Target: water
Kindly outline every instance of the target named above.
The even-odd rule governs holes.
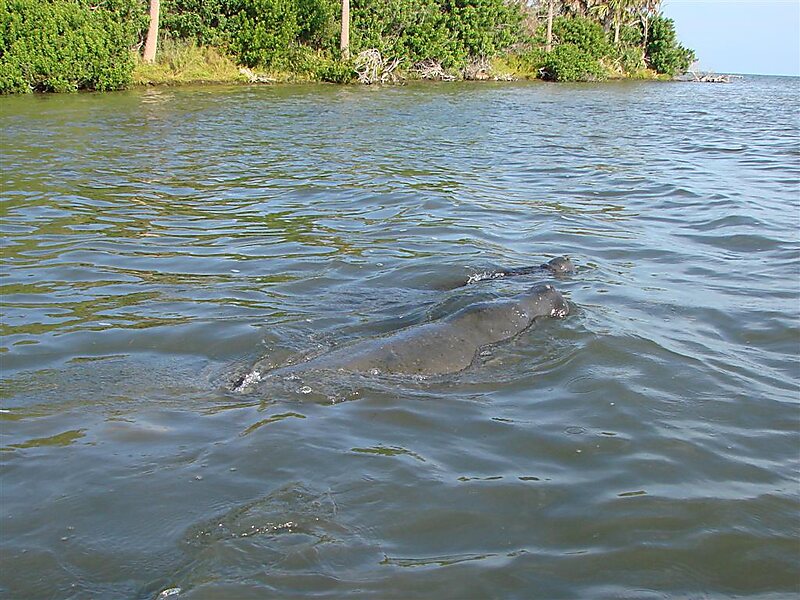
[[[727,86],[651,83],[589,85],[461,84],[376,88],[319,86],[157,89],[108,94],[0,98],[2,134],[2,442],[0,596],[10,598],[169,598],[699,598],[783,598],[800,593],[800,445],[800,136],[798,79],[752,77]],[[230,378],[264,356],[278,364],[449,314],[470,302],[515,294],[537,277],[452,287],[483,268],[533,265],[563,253],[573,257],[579,272],[554,284],[568,296],[573,313],[564,321],[548,320],[482,356],[466,372],[427,379],[327,373],[284,380],[245,395],[229,391]]]

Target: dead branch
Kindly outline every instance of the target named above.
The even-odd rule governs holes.
[[[354,61],[354,66],[360,83],[368,85],[379,83],[396,83],[399,79],[399,75],[395,72],[401,63],[400,59],[396,58],[390,60],[383,57],[377,49],[370,49],[362,52],[357,55]]]
[[[411,69],[422,79],[440,81],[454,81],[456,77],[444,69],[439,61],[434,59],[426,59],[415,64]]]
[[[469,80],[486,80],[490,79],[491,65],[489,61],[484,57],[476,57],[471,60],[464,69],[464,79]]]

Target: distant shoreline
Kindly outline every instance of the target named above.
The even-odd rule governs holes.
[[[149,14],[140,0],[122,0],[96,6],[65,0],[21,0],[12,8],[0,9],[0,22],[7,34],[0,41],[0,93],[111,91],[138,85],[156,85],[320,82],[378,84],[420,79],[437,81],[538,79],[561,82],[599,81],[611,79],[662,80],[687,71],[696,54],[679,43],[673,21],[643,0],[596,11],[582,5],[528,4],[498,0],[430,0],[405,3],[402,11],[392,11],[383,0],[365,0],[349,9],[348,1],[312,0],[302,3],[242,0],[187,5],[150,3]]]

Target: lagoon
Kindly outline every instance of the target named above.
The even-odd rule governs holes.
[[[2,321],[0,403],[0,596],[4,598],[154,598],[167,589],[181,598],[542,598],[785,597],[800,592],[798,448],[800,415],[800,83],[797,78],[750,77],[729,85],[641,82],[563,85],[535,83],[423,84],[394,87],[316,86],[152,88],[117,93],[0,97],[2,168]],[[538,280],[552,282],[570,299],[570,316],[541,324],[489,351],[465,372],[426,379],[345,374],[285,381],[256,393],[236,394],[225,386],[232,373],[267,355],[279,363],[440,317],[473,302],[513,295]],[[521,267],[566,253],[579,269],[569,279],[512,278],[452,289],[446,284],[491,266]]]

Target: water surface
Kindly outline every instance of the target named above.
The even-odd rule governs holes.
[[[0,593],[5,598],[152,598],[179,587],[179,598],[598,598],[747,597],[782,598],[799,593],[800,167],[799,79],[754,77],[728,85],[633,83],[595,85],[459,84],[375,88],[320,86],[153,89],[122,93],[0,98],[2,161],[2,243]],[[278,364],[440,317],[476,301],[516,294],[541,278],[566,294],[573,310],[567,320],[542,322],[510,342],[490,349],[463,373],[426,379],[332,373],[285,380],[244,395],[226,388],[231,376],[264,356]],[[563,253],[573,257],[579,272],[565,280],[532,277],[451,288],[485,267],[523,267]]]

